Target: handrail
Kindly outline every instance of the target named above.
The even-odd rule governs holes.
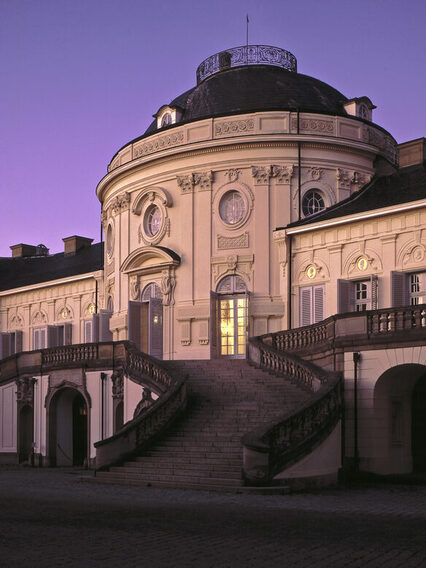
[[[275,475],[311,451],[325,439],[337,424],[342,415],[343,403],[343,382],[341,374],[333,371],[327,371],[294,355],[280,351],[274,346],[263,342],[261,338],[249,339],[247,353],[249,361],[263,369],[281,375],[312,391],[312,397],[295,410],[291,411],[272,423],[245,435],[242,440],[243,446],[243,474],[247,484],[269,484]]]
[[[261,341],[272,345],[281,351],[299,350],[337,340],[343,336],[356,335],[357,340],[374,338],[389,337],[394,334],[400,341],[399,333],[408,331],[416,333],[421,331],[426,333],[426,304],[413,305],[393,308],[386,308],[361,312],[352,312],[334,315],[316,324],[267,334],[259,337]],[[365,324],[356,326],[356,330],[352,334],[347,329],[340,331],[338,322],[343,322],[348,319],[358,321],[365,320]]]

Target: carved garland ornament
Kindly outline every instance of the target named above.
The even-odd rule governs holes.
[[[221,250],[233,249],[240,248],[249,248],[249,233],[247,232],[242,233],[244,234],[233,237],[229,237],[220,235],[217,236],[217,248]]]
[[[164,136],[160,136],[154,139],[144,143],[139,146],[134,147],[134,158],[137,158],[141,156],[173,146],[184,142],[184,135],[183,131],[170,134]]]
[[[250,118],[249,119],[228,121],[225,122],[215,123],[215,136],[243,133],[254,129],[254,119]]]

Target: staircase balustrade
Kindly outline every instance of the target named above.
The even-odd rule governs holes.
[[[175,378],[155,359],[137,350],[135,346],[127,341],[71,345],[18,353],[0,361],[0,383],[6,382],[12,379],[18,380],[21,376],[36,376],[46,371],[61,370],[70,366],[102,370],[121,370],[130,378],[142,385],[147,386],[159,396],[148,409],[126,424],[115,434],[111,437],[95,443],[97,452],[96,463],[97,468],[104,468],[138,452],[145,445],[171,423],[186,406],[186,389],[185,380]]]
[[[266,343],[260,338],[249,339],[247,352],[248,360],[260,368],[280,375],[287,379],[313,391],[313,397],[301,407],[285,415],[279,421],[247,434],[243,438],[243,473],[246,483],[250,485],[262,485],[269,484],[274,476],[306,455],[326,439],[341,418],[343,407],[343,380],[340,373],[325,370],[292,354],[280,351],[273,345]]]

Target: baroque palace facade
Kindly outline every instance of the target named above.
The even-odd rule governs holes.
[[[181,384],[160,361],[242,359],[303,383],[312,390],[311,413],[323,391],[321,415],[336,414],[331,424],[322,418],[307,436],[314,441],[270,472],[259,440],[244,443],[243,467],[245,483],[269,479],[335,474],[343,464],[377,473],[403,473],[426,467],[426,189],[424,138],[397,145],[391,134],[373,122],[374,105],[366,95],[350,99],[320,80],[297,73],[297,61],[291,53],[264,45],[229,49],[205,60],[197,70],[197,85],[158,109],[148,130],[116,152],[97,188],[106,246],[78,236],[64,238],[64,253],[50,255],[45,246],[12,245],[12,258],[0,259],[0,365],[0,455],[4,461],[32,459],[47,465],[89,464],[102,468],[138,451],[141,424],[163,407],[168,422],[187,405]],[[172,397],[181,402],[165,411]],[[286,425],[281,420],[281,451]],[[125,447],[120,431],[134,445]],[[324,379],[321,370],[335,375]]]

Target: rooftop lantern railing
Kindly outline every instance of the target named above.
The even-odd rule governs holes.
[[[239,66],[258,65],[266,65],[277,66],[288,71],[297,72],[297,58],[291,53],[283,49],[271,46],[263,45],[247,45],[228,49],[215,54],[207,58],[198,66],[196,74],[198,84],[208,77],[220,71]]]

